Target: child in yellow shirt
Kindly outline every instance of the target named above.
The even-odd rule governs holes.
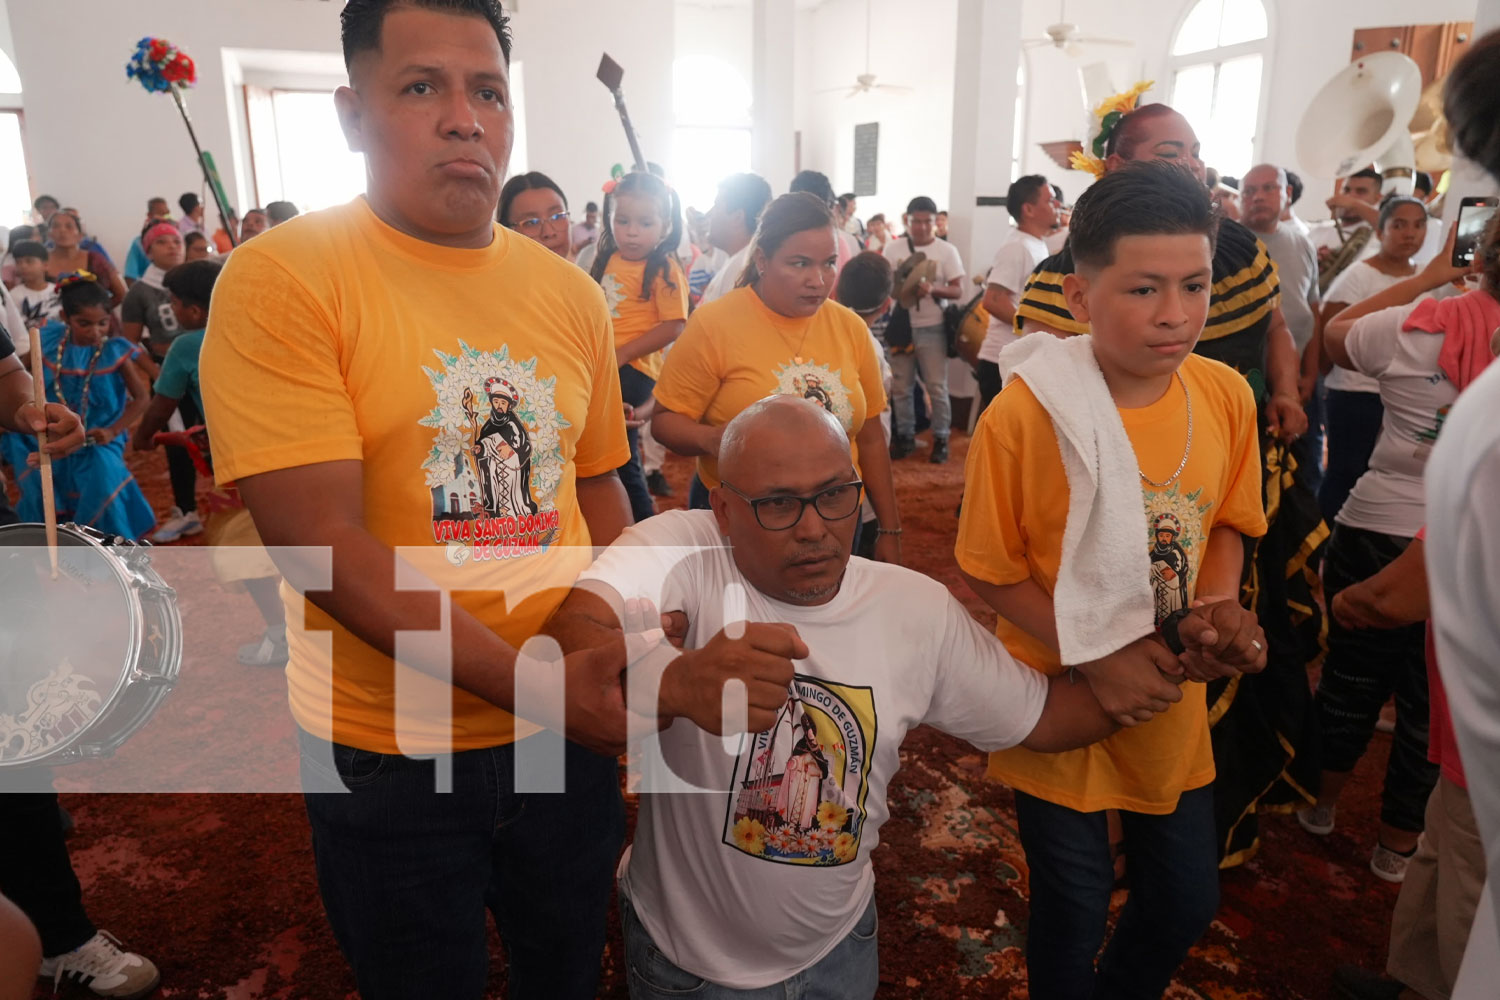
[[[1053,605],[1060,575],[1079,575],[1063,545],[1073,498],[1053,417],[1020,372],[981,416],[969,453],[956,557],[971,586],[1000,616],[997,633],[1018,660],[1048,675],[1074,670],[1123,729],[1093,746],[1060,754],[1004,751],[991,755],[990,774],[1015,788],[1018,827],[1030,870],[1031,912],[1027,956],[1032,996],[1069,1000],[1095,996],[1158,997],[1217,909],[1218,883],[1212,792],[1214,772],[1203,680],[1263,669],[1266,641],[1253,615],[1237,603],[1246,537],[1264,534],[1255,402],[1245,380],[1226,365],[1192,354],[1208,313],[1217,222],[1205,188],[1180,167],[1151,162],[1109,173],[1080,198],[1073,216],[1071,244],[1078,271],[1064,280],[1064,296],[1075,317],[1092,325],[1091,355],[1106,388],[1134,455],[1116,469],[1139,471],[1140,484],[1122,481],[1125,512],[1137,486],[1146,511],[1140,544],[1149,551],[1149,576],[1136,590],[1145,623],[1126,624],[1119,614],[1105,620],[1107,654],[1093,661],[1063,664],[1058,629],[1076,649],[1072,620]],[[1130,897],[1096,971],[1114,880],[1106,818],[1106,810],[1120,809],[1130,874]],[[1188,617],[1213,623],[1183,647]],[[1022,341],[1009,348],[1011,365],[1031,347]]]
[[[591,275],[603,288],[611,314],[623,402],[632,409],[648,404],[662,367],[663,351],[681,335],[688,315],[688,282],[675,253],[683,238],[683,217],[677,193],[651,173],[633,172],[624,176],[606,197],[601,236]],[[631,425],[627,430],[631,459],[619,472],[637,522],[656,513],[642,465],[639,428]]]

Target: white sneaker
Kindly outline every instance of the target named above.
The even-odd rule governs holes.
[[[173,542],[182,537],[196,535],[204,530],[198,514],[195,510],[184,514],[179,507],[175,506],[171,508],[169,517],[152,536],[152,541],[161,544]]]
[[[1377,843],[1370,860],[1370,868],[1373,874],[1385,881],[1393,883],[1402,883],[1412,855],[1404,855],[1391,850]]]
[[[1296,819],[1303,829],[1312,834],[1319,836],[1325,836],[1331,834],[1335,826],[1336,806],[1319,806],[1315,805],[1296,811]]]
[[[96,996],[124,1000],[139,1000],[153,991],[160,983],[160,975],[153,963],[139,955],[121,950],[117,939],[105,931],[99,931],[86,943],[73,951],[43,961],[38,973],[39,978],[52,980],[54,993],[65,983],[75,983],[87,988]]]
[[[277,667],[284,666],[289,658],[288,642],[284,625],[268,628],[259,641],[240,646],[237,653],[237,660],[241,665]]]

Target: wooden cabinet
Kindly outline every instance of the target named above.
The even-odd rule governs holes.
[[[1438,24],[1355,29],[1351,54],[1351,62],[1374,52],[1387,51],[1401,52],[1415,61],[1421,70],[1424,88],[1434,81],[1443,79],[1452,67],[1467,51],[1473,35],[1473,22],[1451,22]]]

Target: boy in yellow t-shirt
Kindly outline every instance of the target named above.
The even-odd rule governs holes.
[[[1065,278],[1064,293],[1074,316],[1092,324],[1092,352],[1134,452],[1145,515],[1151,609],[1159,632],[1109,634],[1114,651],[1091,663],[1062,664],[1054,603],[1072,497],[1052,417],[1031,386],[1018,376],[981,416],[970,451],[956,557],[971,586],[1000,614],[997,633],[1018,660],[1050,676],[1074,668],[1123,729],[1093,746],[1052,756],[1019,749],[992,754],[989,773],[1015,788],[1018,826],[1031,874],[1031,914],[1027,955],[1032,995],[1058,1000],[1097,996],[1157,997],[1214,915],[1219,893],[1211,783],[1214,775],[1203,680],[1259,670],[1265,665],[1265,636],[1237,601],[1246,537],[1264,534],[1255,405],[1244,379],[1222,364],[1192,354],[1208,311],[1216,221],[1206,192],[1185,169],[1147,162],[1114,172],[1097,182],[1077,203],[1070,236],[1078,273]],[[1096,971],[1114,881],[1105,810],[1121,810],[1132,893]],[[1211,624],[1185,652],[1177,631],[1190,614]]]

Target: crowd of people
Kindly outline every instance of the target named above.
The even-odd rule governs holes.
[[[858,197],[805,170],[780,194],[753,172],[724,178],[708,211],[688,209],[656,165],[615,177],[577,219],[562,188],[540,171],[508,178],[510,27],[493,1],[349,0],[341,19],[350,84],[334,96],[346,136],[369,164],[364,197],[302,218],[284,201],[209,225],[199,197],[153,198],[123,270],[56,198],[36,199],[37,226],[9,234],[0,356],[0,444],[28,522],[43,517],[36,431],[48,428],[59,517],[130,539],[208,535],[220,583],[249,591],[267,625],[238,661],[286,667],[323,908],[366,999],[483,995],[486,910],[497,920],[516,997],[594,997],[610,899],[618,899],[631,997],[874,996],[879,981],[873,851],[906,732],[927,723],[989,751],[989,775],[1015,790],[1015,817],[1030,872],[1026,962],[1033,997],[1159,997],[1218,909],[1218,872],[1255,854],[1260,819],[1279,808],[1316,837],[1335,829],[1339,796],[1393,699],[1396,709],[1371,876],[1401,884],[1386,974],[1343,967],[1335,981],[1345,997],[1449,997],[1480,900],[1496,804],[1467,792],[1465,773],[1494,774],[1471,709],[1493,703],[1492,681],[1465,671],[1500,652],[1436,595],[1482,591],[1494,530],[1454,483],[1494,476],[1495,356],[1500,347],[1500,224],[1491,224],[1472,265],[1456,265],[1425,175],[1412,195],[1386,192],[1373,169],[1348,176],[1324,226],[1296,217],[1302,182],[1284,164],[1259,164],[1239,179],[1210,176],[1188,120],[1161,103],[1132,108],[1104,123],[1102,176],[1069,208],[1046,176],[1019,176],[1005,199],[1012,224],[976,291],[935,200],[916,194],[899,220],[858,216]],[[45,776],[0,807],[0,939],[0,995],[37,974],[113,997],[146,996],[158,970],[90,923],[68,859],[56,797]],[[980,414],[968,449],[954,558],[965,582],[999,617],[991,635],[940,584],[905,567],[893,464],[918,452],[948,462],[953,415],[947,376],[963,319],[987,323],[975,366]],[[1459,147],[1499,175],[1493,81],[1500,34],[1477,41],[1450,78],[1447,114]],[[399,631],[430,628],[428,594],[396,583],[395,549],[438,553],[415,567],[452,594],[451,650],[395,656]],[[543,727],[558,731],[565,792],[522,791],[520,744]],[[124,456],[164,445],[174,507],[158,520]],[[657,513],[666,451],[696,460],[687,510]],[[643,777],[636,835],[626,851],[618,756],[633,746]],[[332,550],[332,587],[295,554],[269,558],[277,553]],[[1123,856],[1129,899],[1110,932],[1109,905]],[[49,403],[36,408],[26,361],[39,353]],[[1462,580],[1444,576],[1454,546],[1469,546]],[[1452,465],[1439,493],[1429,466]]]

